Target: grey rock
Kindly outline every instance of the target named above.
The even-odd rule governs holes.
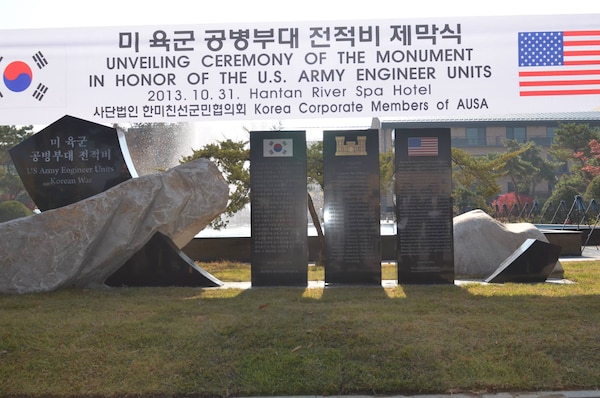
[[[184,246],[213,219],[225,210],[228,199],[228,186],[217,167],[207,159],[199,159],[173,168],[162,173],[148,175],[126,181],[104,192],[71,205],[0,224],[0,293],[25,293],[50,291],[65,287],[93,287],[102,286],[105,280],[118,269],[157,232],[167,235],[180,249]]]
[[[453,218],[455,279],[482,279],[488,277],[499,267],[501,263],[523,244],[527,239],[532,238],[545,242],[549,241],[540,230],[531,223],[511,223],[505,224],[496,220],[481,210],[474,210]],[[562,278],[565,274],[559,260],[551,275],[552,278]]]

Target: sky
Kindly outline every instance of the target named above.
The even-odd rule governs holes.
[[[505,0],[496,2],[476,0],[369,0],[365,2],[333,0],[173,0],[164,1],[144,0],[105,0],[98,2],[75,0],[0,0],[0,29],[107,26],[204,23],[218,23],[335,20],[404,18],[421,17],[478,16],[581,14],[600,13],[600,3],[588,0],[573,0],[569,2],[554,0]]]
[[[370,20],[398,18],[484,16],[580,14],[600,14],[600,2],[585,0],[573,0],[569,2],[554,0],[506,0],[493,2],[477,0],[371,0],[359,2],[350,0],[172,0],[165,1],[145,0],[105,0],[98,2],[75,0],[0,0],[0,29],[67,28],[74,27],[197,24],[260,22],[274,22],[332,20]],[[285,121],[283,127],[289,129],[306,129],[308,135],[319,135],[322,128],[340,127],[349,128],[369,128],[370,120],[347,120],[329,119],[321,120]],[[258,122],[249,122],[240,127],[240,122],[220,122],[201,126],[208,140],[230,138],[224,131],[243,131],[249,129],[269,129],[277,121],[263,121],[261,126]]]

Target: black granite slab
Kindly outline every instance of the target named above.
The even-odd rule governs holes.
[[[251,274],[252,286],[307,286],[308,282],[307,204],[307,180],[306,135],[304,131],[251,131],[250,136],[251,213]]]
[[[344,284],[369,285],[381,285],[380,193],[379,164],[379,143],[377,130],[353,130],[351,131],[325,131],[323,137],[324,183],[324,223],[325,245],[324,252],[325,274],[325,283],[329,285]]]
[[[432,129],[395,129],[395,182],[396,202],[398,282],[410,284],[454,284],[453,218],[451,193],[452,185],[450,128],[434,128]]]
[[[528,239],[504,261],[500,265],[496,271],[492,273],[489,277],[485,278],[485,282],[494,283],[542,283],[546,281],[554,269],[561,253],[561,247],[557,245],[530,238]]]

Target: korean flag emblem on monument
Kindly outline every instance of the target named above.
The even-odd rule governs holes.
[[[293,157],[293,140],[289,139],[264,139],[263,142],[263,157]]]

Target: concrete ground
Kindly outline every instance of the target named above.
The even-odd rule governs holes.
[[[442,394],[420,395],[379,395],[375,396],[359,395],[341,396],[337,395],[325,396],[327,397],[314,395],[287,397],[269,397],[272,398],[600,398],[600,391],[562,391],[526,392],[521,393],[519,392],[487,394]]]
[[[559,258],[560,262],[579,261],[585,261],[600,260],[600,246],[586,246],[583,250],[581,256],[568,256]],[[251,282],[226,282],[220,289],[251,289]],[[308,288],[324,288],[325,285],[324,281],[308,281]],[[382,280],[382,287],[394,287],[398,285],[397,280]],[[459,285],[466,283],[472,283],[475,281],[468,281],[456,280],[454,284]],[[559,283],[569,283],[569,281],[563,280],[564,281],[554,280],[548,280],[548,282]]]
[[[596,260],[600,260],[600,246],[585,246],[582,252],[581,256],[572,256],[560,257],[560,262],[567,261],[583,261]]]

